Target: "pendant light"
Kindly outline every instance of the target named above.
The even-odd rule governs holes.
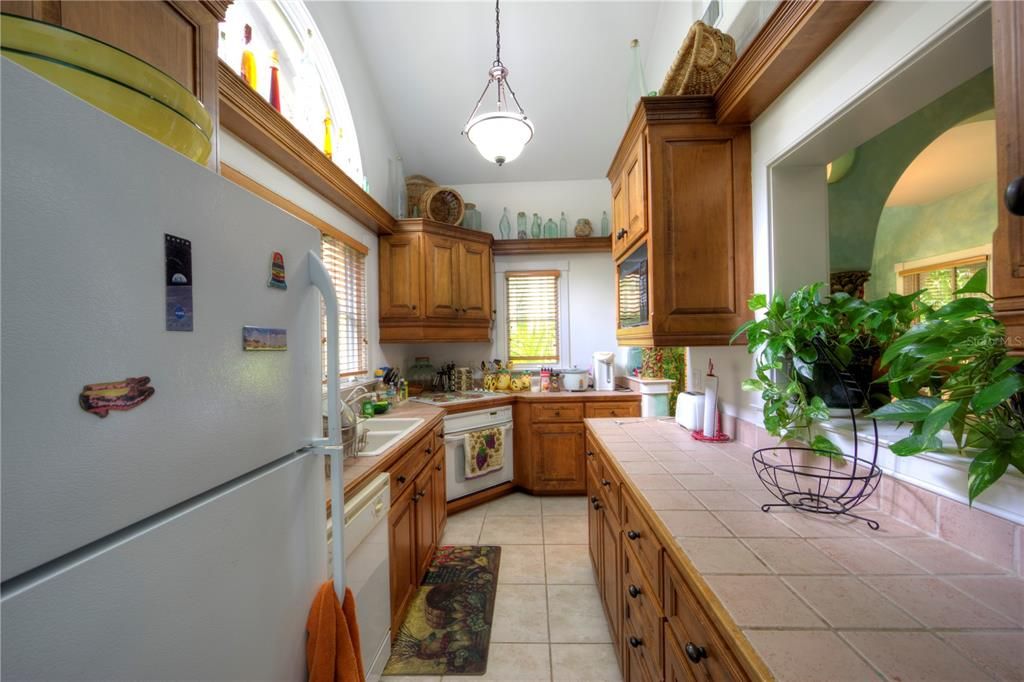
[[[517,158],[522,152],[525,146],[533,138],[534,128],[532,122],[528,119],[507,79],[509,71],[500,60],[500,15],[499,0],[495,0],[496,56],[488,72],[489,78],[481,95],[462,132],[474,145],[484,158],[500,166]],[[496,83],[497,93],[497,110],[493,112],[477,114],[492,83]],[[506,95],[506,89],[520,112],[509,111]]]

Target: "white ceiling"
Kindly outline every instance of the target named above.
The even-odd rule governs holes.
[[[974,121],[955,126],[938,137],[916,157],[903,173],[887,199],[886,206],[925,205],[996,178],[996,145],[994,119]]]
[[[520,158],[500,168],[484,160],[460,133],[485,84],[494,53],[494,4],[489,2],[353,2],[349,6],[354,27],[403,161],[406,174],[423,174],[442,184],[583,179],[604,177],[627,121],[626,92],[630,65],[629,40],[639,38],[643,47],[653,33],[658,14],[659,2],[506,2],[501,2],[501,58],[510,72],[509,81],[537,131]],[[661,82],[647,82],[648,89],[655,89]]]

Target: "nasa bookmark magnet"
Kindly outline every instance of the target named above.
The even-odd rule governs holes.
[[[283,255],[279,252],[273,252],[271,266],[271,275],[267,285],[269,287],[283,289],[287,289],[286,276]]]
[[[190,240],[165,234],[165,291],[165,330],[170,331],[193,331],[193,291],[191,245]]]

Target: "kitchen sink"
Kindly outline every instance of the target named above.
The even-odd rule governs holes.
[[[381,455],[424,422],[423,418],[389,418],[375,417],[360,423],[359,428],[361,433],[365,433],[365,442],[362,448],[357,452],[357,456],[377,456]]]

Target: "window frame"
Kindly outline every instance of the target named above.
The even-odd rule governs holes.
[[[556,366],[566,365],[570,361],[571,353],[569,326],[569,297],[568,293],[570,272],[569,264],[566,260],[556,262],[517,262],[495,263],[496,295],[496,341],[495,345],[502,357],[509,358],[510,341],[508,331],[508,294],[507,277],[508,273],[522,274],[539,273],[557,273],[559,359]],[[542,363],[517,363],[513,366],[522,369],[535,369],[540,367]]]
[[[361,300],[357,299],[355,308],[362,308],[355,313],[357,325],[361,318],[361,357],[356,359],[356,369],[347,371],[339,371],[338,379],[349,379],[367,376],[370,372],[369,341],[369,303],[367,253],[362,249],[356,248],[347,241],[326,232],[321,232],[321,259],[327,261],[324,257],[324,246],[328,240],[335,242],[337,247],[343,254],[348,250],[361,266]],[[322,384],[327,385],[327,353],[326,320],[322,301],[321,306],[321,349],[320,351]],[[335,288],[339,303],[339,334],[342,334],[342,320],[343,316],[342,292],[338,287],[329,265],[328,270]],[[339,338],[339,354],[343,356],[348,345],[344,342],[343,338]],[[339,356],[339,369],[347,365]],[[357,339],[360,330],[356,329]]]
[[[921,274],[933,271],[984,262],[987,269],[987,291],[992,292],[992,248],[991,244],[979,246],[915,260],[896,263],[894,269],[896,276],[896,292],[902,296],[913,292],[906,286],[905,278],[917,274]]]

